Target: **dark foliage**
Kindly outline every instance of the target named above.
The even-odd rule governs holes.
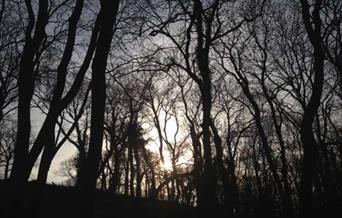
[[[158,218],[171,218],[175,217],[184,218],[191,218],[195,217],[196,212],[195,208],[173,202],[132,197],[108,192],[97,191],[95,197],[94,216],[100,218],[122,217],[131,218],[137,217]],[[86,209],[82,205],[84,193],[81,193],[77,188],[55,185],[45,185],[42,189],[36,182],[30,182],[27,187],[26,192],[21,196],[24,200],[24,209],[21,213],[22,217],[27,217],[28,214],[32,213],[32,209],[38,206],[34,203],[39,201],[38,197],[43,196],[38,207],[38,211],[35,217],[45,217],[47,213],[49,218],[55,218],[80,218],[78,208]],[[0,183],[0,194],[1,196],[0,211],[4,211],[9,205],[7,200],[10,194],[9,190],[10,183],[2,180]]]

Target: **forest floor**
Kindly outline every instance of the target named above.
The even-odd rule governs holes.
[[[98,191],[96,194],[94,201],[94,218],[109,218],[113,217],[134,218],[141,217],[156,218],[194,218],[196,212],[195,208],[179,204],[172,202],[139,198]],[[28,214],[32,207],[37,207],[38,214],[34,217],[59,218],[71,217],[70,218],[80,217],[80,208],[82,209],[84,201],[75,188],[55,185],[46,185],[44,188],[43,194],[36,194],[36,185],[32,183],[29,183],[27,190],[22,196],[24,204],[24,209],[21,209],[23,214]],[[6,211],[9,206],[10,192],[7,184],[1,181],[0,182],[0,214]],[[35,202],[41,202],[37,205]]]

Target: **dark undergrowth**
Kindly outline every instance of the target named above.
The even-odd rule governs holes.
[[[14,197],[11,194],[11,184],[0,180],[0,218],[26,218],[30,217],[39,218],[145,218],[195,218],[202,217],[196,208],[183,205],[173,202],[134,197],[98,191],[93,198],[92,207],[85,200],[89,193],[81,193],[74,187],[69,187],[49,184],[42,187],[33,182],[28,183],[25,193],[19,193],[19,197],[17,197],[20,201],[13,201]],[[223,215],[224,208],[210,213],[217,214],[209,217],[230,218],[289,218],[273,211],[271,203],[268,207],[265,201],[254,201],[253,205],[243,207],[240,215],[231,216]],[[341,204],[336,202],[336,205],[324,206],[318,206],[313,209],[316,218],[341,218]],[[13,202],[20,202],[22,205],[13,204]]]
[[[143,217],[158,218],[196,218],[196,212],[195,208],[179,204],[172,202],[133,197],[97,191],[94,200],[93,217],[100,218],[124,217],[129,218]],[[76,188],[56,185],[46,185],[41,189],[34,183],[29,183],[27,187],[26,192],[21,195],[23,206],[21,207],[12,206],[12,210],[21,209],[20,214],[24,217],[31,213],[33,217],[60,218],[64,218],[68,217],[72,218],[83,217],[82,210],[89,211],[89,209],[84,202],[84,197],[88,193],[79,193]],[[10,185],[4,182],[0,182],[0,217],[4,217],[1,215],[10,208],[11,197],[10,190]],[[33,213],[33,208],[35,209]]]

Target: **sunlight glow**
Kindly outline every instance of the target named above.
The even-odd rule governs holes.
[[[167,141],[173,145],[174,147],[176,143],[177,145],[184,140],[186,130],[185,132],[182,127],[181,122],[182,121],[178,120],[180,126],[177,133],[177,122],[174,116],[171,116],[165,123],[165,112],[161,111],[158,118],[161,125],[161,129],[163,140],[163,150],[164,164],[161,160],[159,163],[160,169],[164,171],[173,171],[171,159],[171,154],[166,142]],[[151,139],[146,146],[147,150],[148,149],[159,156],[160,156],[159,151],[160,146],[158,130],[154,125],[147,134],[147,138]],[[189,160],[190,158],[181,156],[176,164],[183,165],[178,162],[182,162],[184,165],[184,160]],[[148,125],[143,128],[148,129]]]
[[[160,166],[163,171],[173,171],[172,165],[171,161],[167,158],[165,158],[164,164],[161,160],[160,162]]]

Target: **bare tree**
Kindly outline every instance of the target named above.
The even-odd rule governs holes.
[[[322,45],[322,22],[320,17],[322,1],[317,1],[312,5],[313,9],[312,12],[309,2],[305,0],[301,0],[301,4],[303,20],[310,42],[313,47],[313,68],[314,78],[312,86],[312,92],[309,101],[305,107],[301,127],[301,137],[303,144],[304,153],[303,160],[303,170],[301,178],[300,205],[300,216],[305,217],[314,215],[312,210],[313,206],[313,200],[312,191],[313,179],[318,158],[318,146],[313,134],[313,124],[316,113],[319,107],[322,94],[324,75],[324,51]]]
[[[11,169],[14,155],[14,150],[16,130],[14,121],[10,119],[5,119],[7,120],[2,120],[1,124],[0,133],[0,166],[2,177],[5,180],[9,179]]]

